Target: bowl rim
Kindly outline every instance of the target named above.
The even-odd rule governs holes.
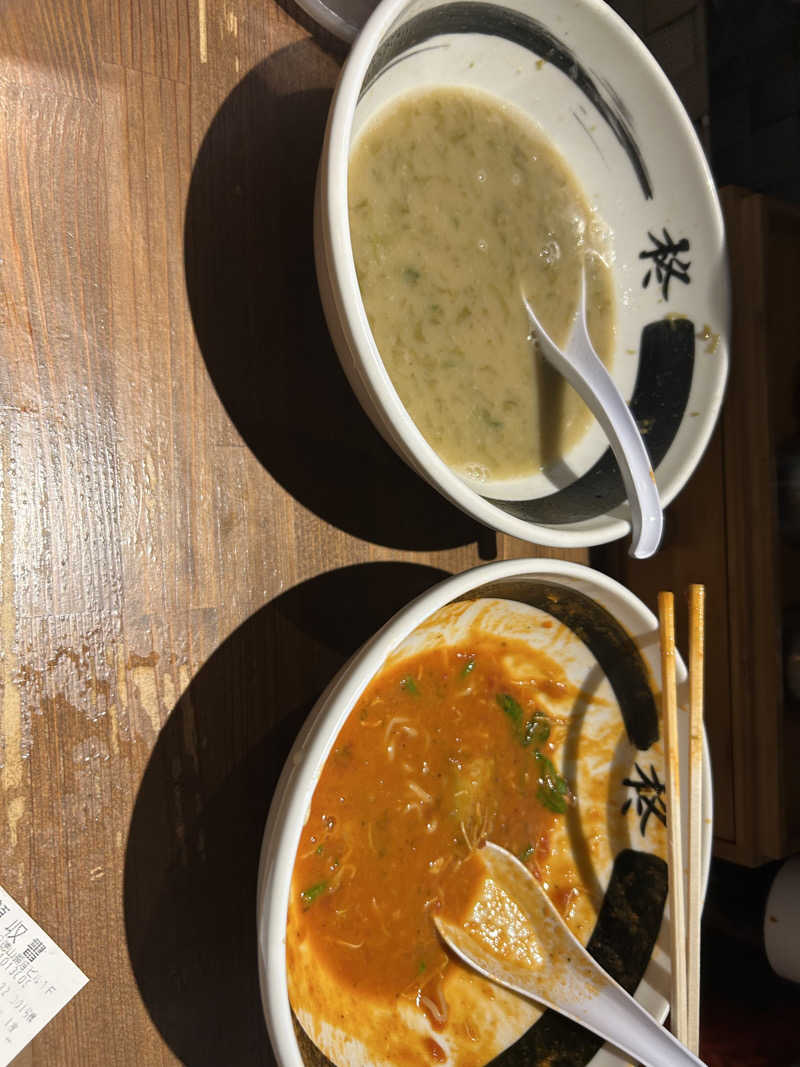
[[[281,1067],[305,1067],[296,1038],[288,992],[286,953],[286,933],[291,875],[302,830],[316,783],[341,727],[367,685],[402,641],[436,610],[486,584],[510,578],[545,577],[562,582],[606,606],[607,599],[615,602],[614,615],[634,638],[643,656],[641,641],[626,620],[637,620],[644,633],[658,633],[658,620],[648,607],[623,585],[603,573],[585,565],[559,559],[531,558],[491,562],[446,578],[403,607],[346,662],[317,701],[301,729],[286,760],[272,798],[261,847],[257,885],[256,922],[259,980],[263,1011],[274,1052]],[[710,867],[713,818],[712,778],[707,740],[704,730],[702,787],[704,810],[701,847],[704,896]],[[683,660],[676,649],[677,685],[685,684],[688,676]],[[667,1016],[668,1004],[664,1000],[660,1022]],[[653,671],[654,685],[661,680]]]
[[[325,244],[323,260],[334,292],[334,301],[363,383],[377,408],[387,420],[408,460],[434,487],[459,508],[491,528],[531,542],[562,548],[591,547],[617,540],[631,531],[630,519],[609,513],[563,525],[553,525],[517,518],[478,493],[449,468],[423,436],[402,403],[382,361],[368,323],[356,276],[348,216],[347,178],[353,120],[365,74],[379,42],[410,0],[382,0],[362,28],[345,62],[331,104],[319,172],[316,210],[323,214],[320,232]],[[717,423],[725,391],[729,365],[727,347],[730,331],[730,294],[729,269],[723,215],[710,167],[689,116],[664,71],[638,36],[603,0],[581,0],[579,7],[588,8],[621,39],[622,47],[637,54],[682,130],[686,145],[699,165],[709,197],[709,218],[721,256],[721,282],[724,293],[724,344],[717,363],[720,369],[704,408],[692,421],[695,431],[687,444],[685,457],[673,477],[658,490],[665,509],[695,472]],[[612,509],[629,508],[626,501]]]

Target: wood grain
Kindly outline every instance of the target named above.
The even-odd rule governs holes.
[[[664,540],[657,556],[650,560],[635,561],[626,556],[623,547],[611,546],[598,555],[597,563],[624,583],[655,612],[657,605],[657,594],[662,587],[679,591],[676,617],[678,649],[685,652],[688,647],[684,590],[692,583],[702,580],[708,592],[706,636],[706,696],[705,719],[713,769],[714,829],[715,851],[736,847],[738,822],[735,805],[734,744],[738,744],[734,736],[731,701],[731,649],[728,618],[729,609],[728,565],[724,538],[721,533],[726,507],[724,485],[725,470],[722,431],[718,426],[692,478],[666,512]],[[700,357],[710,357],[700,349]]]
[[[800,326],[800,312],[791,284],[800,269],[800,206],[766,198],[764,202],[765,218],[764,232],[767,278],[764,327],[767,347],[771,357],[766,367],[769,377],[770,413],[769,425],[773,454],[777,457],[800,441],[800,379],[796,347],[792,342]],[[782,847],[788,854],[800,850],[800,780],[795,770],[800,756],[800,718],[797,701],[790,697],[787,685],[783,694],[783,730],[780,740],[782,771],[782,795],[780,804],[785,830]],[[779,550],[776,564],[783,628],[791,615],[796,616],[800,602],[800,544],[797,537],[779,536]],[[784,463],[779,463],[778,518],[787,504],[784,487],[780,485]]]
[[[732,328],[740,355],[733,367],[723,416],[727,510],[729,587],[735,590],[730,618],[731,647],[738,653],[731,657],[731,689],[734,730],[737,812],[737,841],[742,844],[741,857],[754,864],[783,854],[782,771],[778,755],[782,730],[777,553],[778,541],[774,487],[775,455],[769,432],[769,387],[763,359],[766,285],[762,198],[733,188],[724,191],[723,202],[729,236],[734,290],[747,299],[734,299]]]
[[[291,6],[263,0],[6,0],[0,8],[0,344],[0,881],[88,974],[91,982],[23,1054],[25,1067],[272,1063],[257,992],[254,927],[256,863],[267,807],[283,759],[302,719],[338,667],[394,611],[445,575],[493,558],[536,554],[536,549],[479,527],[446,504],[403,465],[377,436],[345,385],[322,318],[312,265],[311,198],[326,112],[343,53]]]

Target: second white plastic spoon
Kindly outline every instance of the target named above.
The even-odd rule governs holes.
[[[506,850],[489,842],[475,855],[485,867],[485,877],[469,918],[461,924],[436,916],[434,920],[442,938],[455,953],[484,976],[516,992],[532,998],[579,1023],[636,1059],[645,1067],[702,1067],[702,1063],[625,991],[596,961],[570,932],[552,902],[528,869]]]

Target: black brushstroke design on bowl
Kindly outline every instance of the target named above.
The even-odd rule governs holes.
[[[588,596],[574,589],[556,583],[518,579],[507,579],[485,584],[463,598],[494,597],[522,602],[548,613],[579,637],[593,655],[611,686],[620,708],[628,739],[632,746],[641,751],[647,749],[659,739],[659,720],[648,669],[632,637],[610,612]]]
[[[371,86],[399,57],[438,36],[458,34],[478,34],[503,38],[526,49],[547,61],[570,78],[596,109],[612,131],[632,166],[645,199],[653,199],[653,189],[649,173],[633,131],[629,113],[617,93],[610,88],[607,82],[590,73],[571,49],[542,23],[521,12],[479,0],[458,0],[458,2],[443,4],[414,16],[386,37],[377,50],[366,72],[361,91],[362,97]]]
[[[616,856],[610,880],[594,930],[586,949],[608,973],[629,993],[634,993],[648,964],[660,929],[667,892],[667,864],[651,854],[625,849]],[[548,1008],[524,1036],[491,1062],[498,1067],[529,1067],[536,1064],[545,1064],[549,1067],[585,1067],[603,1046],[603,1040],[571,1020]]]
[[[665,826],[667,825],[667,810],[664,795],[666,791],[666,785],[661,781],[652,763],[650,767],[650,773],[645,772],[637,761],[634,765],[638,778],[627,777],[623,779],[622,785],[635,791],[635,797],[629,796],[624,802],[621,808],[621,814],[626,815],[630,809],[635,798],[636,804],[636,813],[639,818],[639,826],[641,837],[645,836],[648,823],[652,815]]]
[[[663,240],[648,230],[648,237],[653,247],[639,252],[639,259],[649,259],[652,265],[647,271],[642,281],[642,288],[648,288],[654,270],[657,282],[661,287],[663,300],[668,300],[670,282],[675,279],[687,285],[691,282],[689,271],[692,263],[678,258],[690,250],[690,240],[684,237],[676,242],[664,226],[662,230]]]

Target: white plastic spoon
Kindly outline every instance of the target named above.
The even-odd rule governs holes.
[[[485,866],[485,877],[469,918],[461,925],[437,916],[434,920],[443,939],[460,958],[486,977],[563,1014],[608,1041],[646,1067],[683,1067],[703,1064],[605,972],[568,929],[549,898],[524,865],[503,848],[489,842],[476,854]]]
[[[582,270],[580,299],[574,325],[564,351],[558,348],[541,325],[524,293],[523,298],[541,353],[567,380],[579,394],[600,424],[608,439],[620,470],[631,510],[632,541],[629,554],[637,558],[648,558],[656,552],[663,533],[663,515],[653,470],[636,422],[605,366],[596,353],[589,336],[586,319],[586,280]]]

